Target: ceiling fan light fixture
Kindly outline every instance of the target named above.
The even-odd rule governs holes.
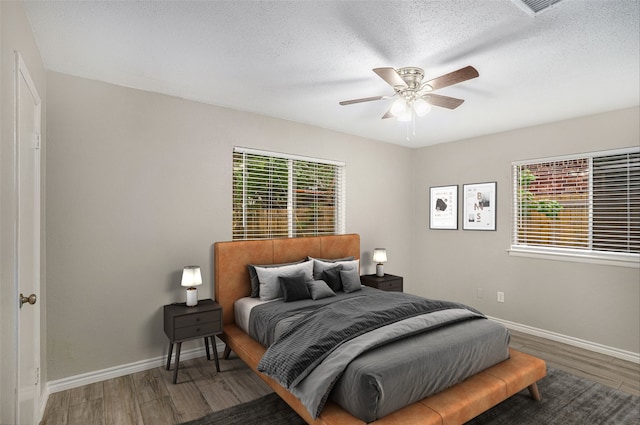
[[[453,110],[461,105],[464,100],[442,95],[432,94],[431,92],[478,77],[480,73],[472,66],[467,66],[422,83],[424,75],[423,69],[416,67],[406,67],[397,69],[389,67],[372,69],[375,73],[394,89],[395,93],[391,96],[375,96],[338,102],[342,105],[347,105],[397,97],[388,110],[381,118],[385,119],[395,117],[402,122],[413,122],[414,131],[415,133],[415,118],[423,116],[430,112],[432,105]]]
[[[408,107],[398,115],[397,116],[397,120],[401,122],[408,122],[412,121],[413,115],[413,110],[409,107]]]
[[[414,101],[413,106],[416,113],[416,115],[420,116],[420,117],[424,116],[429,113],[431,109],[431,105],[425,100],[423,98],[419,98]]]
[[[404,113],[405,111],[409,110],[409,108],[405,99],[401,97],[394,101],[390,109],[390,113],[395,116],[398,117]]]

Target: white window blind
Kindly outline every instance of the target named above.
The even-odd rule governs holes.
[[[345,233],[344,206],[344,191],[345,163],[234,147],[233,160],[233,239],[257,239],[341,234]]]
[[[596,254],[629,254],[632,260],[639,258],[640,250],[640,148],[633,148],[624,150],[585,154],[579,156],[513,163],[514,225],[512,247],[535,247],[585,252]]]

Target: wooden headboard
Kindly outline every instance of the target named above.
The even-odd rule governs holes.
[[[223,324],[229,324],[234,323],[233,303],[239,298],[249,296],[251,292],[250,280],[247,265],[276,264],[297,261],[308,256],[320,258],[337,258],[351,256],[360,259],[360,238],[358,234],[294,238],[218,242],[214,243],[214,273],[215,301],[223,307]]]

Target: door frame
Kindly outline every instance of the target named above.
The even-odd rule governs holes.
[[[15,353],[15,421],[20,422],[20,338],[21,334],[20,321],[20,307],[18,298],[21,291],[20,284],[21,278],[19,274],[20,254],[20,222],[21,218],[20,203],[21,192],[20,187],[20,118],[20,101],[22,94],[20,90],[21,79],[23,79],[29,91],[28,95],[34,100],[34,126],[36,137],[34,149],[38,152],[35,156],[34,174],[35,193],[33,194],[35,207],[34,216],[34,244],[35,250],[34,275],[38,277],[34,282],[34,291],[40,299],[42,277],[41,268],[41,258],[42,253],[41,236],[41,189],[41,113],[42,101],[35,84],[19,51],[14,51],[15,62],[14,73],[14,159],[14,200],[15,204],[14,235],[14,262],[13,266],[14,284],[14,334],[13,341]],[[34,415],[37,424],[40,420],[42,412],[41,404],[40,359],[40,308],[42,300],[34,306],[35,310],[34,331],[34,360],[36,369],[35,374]]]

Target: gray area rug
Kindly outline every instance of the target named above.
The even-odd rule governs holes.
[[[552,424],[563,425],[640,425],[640,397],[627,394],[600,384],[592,382],[553,368],[548,368],[547,376],[538,383],[542,401],[536,402],[529,397],[528,390],[524,390],[467,423],[469,425],[548,425]],[[306,423],[274,393],[259,399],[211,414],[197,420],[187,422],[181,425],[302,425]]]

